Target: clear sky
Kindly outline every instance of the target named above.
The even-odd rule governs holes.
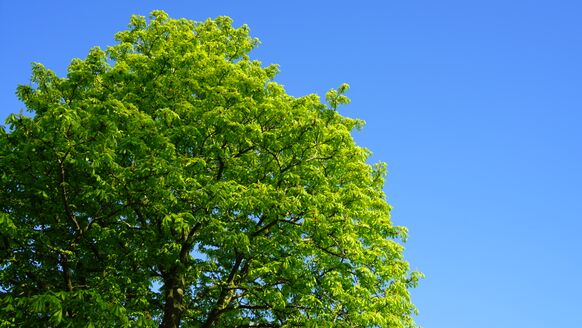
[[[266,63],[280,63],[281,71],[278,79],[292,95],[320,94],[347,81],[352,104],[339,110],[345,115],[366,119],[367,127],[355,135],[359,143],[374,151],[373,161],[386,161],[390,167],[386,190],[396,224],[409,227],[410,233],[406,254],[413,267],[427,274],[412,296],[420,311],[417,322],[427,328],[579,327],[582,304],[582,1],[467,0],[253,1],[128,1],[15,1],[1,0],[0,11],[1,44],[0,119],[23,108],[14,95],[16,84],[29,83],[30,62],[41,62],[61,75],[72,58],[85,56],[90,47],[113,45],[113,34],[126,27],[131,13],[146,15],[153,9],[165,9],[173,18],[186,17],[197,21],[224,14],[232,17],[236,25],[247,24],[263,44],[251,56]]]

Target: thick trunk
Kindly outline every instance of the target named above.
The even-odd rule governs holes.
[[[181,248],[179,259],[182,265],[176,266],[167,271],[162,271],[162,276],[164,283],[163,287],[165,299],[163,319],[160,328],[178,328],[181,322],[184,311],[185,313],[184,295],[186,287],[186,277],[183,270],[179,268],[182,266],[187,266],[188,260],[196,234],[201,225],[196,223],[192,228]]]
[[[164,276],[165,302],[163,320],[160,328],[179,328],[184,309],[183,302],[184,297],[185,281],[183,274],[181,274],[173,270],[172,272]]]

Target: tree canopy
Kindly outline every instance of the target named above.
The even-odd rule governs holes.
[[[347,84],[329,92],[324,102],[316,95],[292,97],[274,79],[279,69],[250,59],[248,53],[258,44],[245,25],[236,29],[228,16],[202,22],[170,18],[163,11],[154,11],[149,18],[133,15],[128,29],[114,35],[118,43],[105,49],[93,48],[85,59],[72,59],[65,78],[38,64],[33,64],[31,84],[18,86],[17,93],[31,115],[11,114],[0,134],[0,327],[289,327],[413,327],[414,307],[408,294],[419,278],[404,259],[402,243],[407,229],[392,225],[383,187],[386,165],[366,163],[371,152],[355,144],[351,131],[363,126],[363,121],[341,116],[336,107],[348,103]]]

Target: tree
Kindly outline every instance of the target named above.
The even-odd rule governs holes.
[[[325,104],[315,94],[297,98],[286,94],[282,86],[273,81],[278,69],[250,59],[248,54],[259,42],[249,36],[248,27],[234,28],[228,16],[197,23],[185,19],[173,20],[161,11],[154,11],[149,19],[133,16],[128,30],[116,33],[117,44],[104,50],[93,48],[85,60],[73,59],[64,78],[38,64],[33,65],[31,86],[19,86],[17,93],[32,115],[11,115],[0,133],[0,235],[0,326],[123,327],[127,326],[194,327],[331,327],[412,327],[414,309],[407,290],[415,285],[420,274],[411,271],[401,252],[406,229],[391,225],[390,210],[383,191],[385,164],[367,165],[369,151],[356,145],[350,133],[364,122],[339,115],[336,107],[347,102],[347,84],[329,92]]]

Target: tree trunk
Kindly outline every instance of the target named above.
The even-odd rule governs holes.
[[[165,302],[163,320],[160,328],[179,328],[184,308],[183,303],[185,284],[185,279],[183,274],[179,273],[174,269],[169,273],[164,275],[164,284]]]

